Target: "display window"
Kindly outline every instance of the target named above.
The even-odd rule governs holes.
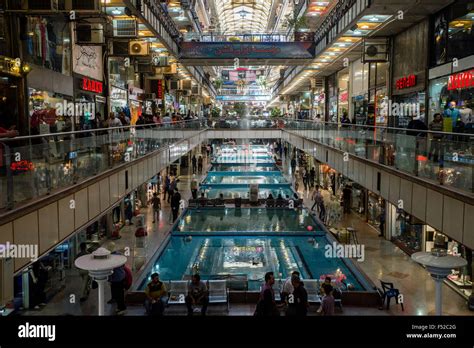
[[[410,255],[416,252],[422,251],[423,246],[425,226],[423,222],[415,217],[407,213],[403,210],[389,203],[389,224],[391,240],[400,248]]]
[[[449,82],[455,79],[459,80],[464,78],[466,72],[462,72],[455,74],[435,79],[430,81],[429,88],[429,123],[434,119],[434,114],[439,113],[445,118],[443,130],[449,132],[454,131],[456,124],[452,121],[458,116],[464,123],[462,132],[467,132],[472,133],[474,121],[473,111],[474,107],[474,84],[468,85],[467,78],[465,83],[461,84],[462,88],[455,88],[456,84]],[[461,130],[457,128],[457,133]]]
[[[45,134],[59,132],[66,132],[72,130],[72,124],[71,117],[57,112],[58,107],[62,107],[64,110],[64,105],[68,105],[72,100],[61,95],[31,88],[29,88],[29,102],[30,128],[31,134]]]
[[[400,113],[394,117],[389,117],[389,126],[399,128],[406,128],[411,120],[415,117],[419,119],[424,122],[426,122],[425,115],[425,92],[416,92],[403,95],[397,95],[392,97],[392,102],[400,105]],[[404,105],[408,105],[409,107],[404,107]]]
[[[70,27],[69,23],[64,16],[26,16],[26,29],[27,33],[26,40],[23,41],[23,56],[29,62],[43,67],[69,76],[71,73],[71,46]]]
[[[455,58],[460,59],[474,54],[474,47],[471,42],[474,42],[474,11],[472,7],[472,1],[462,0],[456,2],[447,8],[443,10],[434,18],[432,32],[433,30],[432,47],[433,45],[432,65],[438,65],[450,62]]]

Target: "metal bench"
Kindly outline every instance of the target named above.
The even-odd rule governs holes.
[[[185,281],[179,280],[181,281],[170,281],[169,284],[169,294],[168,305],[181,304],[185,304],[185,299],[187,295],[189,281],[183,280]]]
[[[229,292],[227,287],[226,280],[210,280],[206,283],[208,283],[208,290],[209,304],[218,303],[226,303],[227,309],[228,312],[229,310]]]

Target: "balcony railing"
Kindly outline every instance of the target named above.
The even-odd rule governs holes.
[[[173,138],[168,134],[172,130],[193,130],[198,131],[205,128],[205,122],[196,121],[183,122],[109,128],[92,130],[10,138],[0,138],[0,205],[0,210],[15,208],[19,205],[35,198],[51,194],[57,191],[68,187],[157,150],[165,148],[184,139],[181,137]],[[187,136],[192,136],[195,132],[189,132]]]

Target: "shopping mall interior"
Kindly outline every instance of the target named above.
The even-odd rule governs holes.
[[[273,316],[342,317],[449,316],[472,317],[474,312],[473,276],[474,220],[474,4],[466,0],[327,0],[0,0],[0,320],[49,316],[148,317],[230,317]]]

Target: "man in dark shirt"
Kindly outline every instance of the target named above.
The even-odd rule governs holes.
[[[288,307],[287,316],[306,316],[308,307],[308,296],[303,284],[299,276],[297,275],[292,275],[291,282],[294,288],[293,293],[289,295],[288,300]]]
[[[191,282],[188,287],[188,294],[185,299],[188,311],[188,315],[193,315],[193,306],[200,304],[202,305],[201,314],[204,316],[206,312],[209,301],[207,288],[204,282],[201,281],[199,274],[194,274],[192,278]]]
[[[260,316],[280,316],[275,300],[274,291],[272,287],[275,281],[273,272],[267,272],[265,275],[265,283],[261,290],[260,297],[257,307],[255,315]]]
[[[181,197],[180,193],[179,193],[177,188],[173,191],[175,191],[171,199],[171,206],[173,218],[173,222],[175,222],[178,216],[179,212]]]

